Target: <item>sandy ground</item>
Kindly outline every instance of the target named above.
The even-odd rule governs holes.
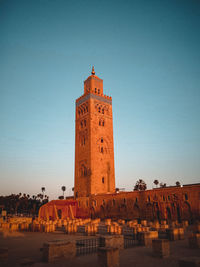
[[[39,249],[43,247],[43,242],[54,240],[70,240],[86,238],[86,236],[76,235],[68,235],[60,233],[38,233],[25,232],[21,233],[14,233],[12,234],[8,233],[4,236],[0,232],[0,247],[4,247],[8,248],[9,254],[7,261],[0,261],[0,267],[7,267],[27,266],[40,267],[83,267],[99,267],[97,256],[97,254],[90,254],[83,256],[79,256],[72,260],[71,261],[64,259],[51,264],[42,262],[42,253]],[[140,267],[144,266],[153,267],[166,267],[168,266],[173,267],[178,266],[178,259],[185,257],[200,257],[200,249],[190,249],[188,246],[187,236],[186,239],[172,242],[170,242],[170,247],[171,253],[170,257],[163,259],[156,258],[152,256],[152,252],[151,248],[148,248],[139,246],[132,248],[125,249],[120,252],[120,266],[123,267],[131,267],[129,266]]]

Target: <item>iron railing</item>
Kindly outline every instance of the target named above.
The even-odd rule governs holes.
[[[94,253],[96,253],[98,249],[99,245],[99,238],[91,238],[89,239],[84,239],[76,240],[76,254],[77,256],[82,255]]]
[[[124,247],[125,249],[134,247],[138,245],[138,241],[134,235],[124,235]]]
[[[97,252],[99,247],[105,246],[105,244],[103,244],[101,238],[94,237],[92,238],[82,239],[76,240],[76,256],[89,254],[93,253],[95,253]],[[138,245],[137,235],[131,234],[132,235],[125,234],[124,237],[124,247],[125,249],[134,247]]]

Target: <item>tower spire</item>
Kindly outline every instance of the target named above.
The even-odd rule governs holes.
[[[92,66],[92,70],[91,74],[94,75],[95,75],[94,66]]]

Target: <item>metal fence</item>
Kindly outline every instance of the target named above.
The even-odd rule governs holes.
[[[98,248],[103,246],[106,245],[102,243],[100,238],[97,238],[93,237],[95,238],[82,239],[76,240],[76,254],[77,256],[89,254],[98,252]],[[124,247],[125,249],[134,247],[138,245],[138,241],[136,237],[136,235],[124,235]]]
[[[77,256],[82,255],[94,253],[96,253],[98,249],[100,241],[99,242],[99,238],[93,238],[89,239],[86,239],[76,240],[76,254]]]
[[[125,248],[130,248],[134,247],[138,245],[138,241],[134,235],[124,235],[124,248],[127,249]]]

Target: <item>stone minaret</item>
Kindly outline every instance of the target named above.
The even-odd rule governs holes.
[[[76,100],[76,111],[75,134],[75,182],[74,193],[75,197],[86,197],[94,194],[109,193],[115,193],[115,181],[114,158],[113,128],[112,107],[112,98],[103,94],[103,80],[95,75],[94,67],[93,66],[91,74],[84,82],[84,94]]]

